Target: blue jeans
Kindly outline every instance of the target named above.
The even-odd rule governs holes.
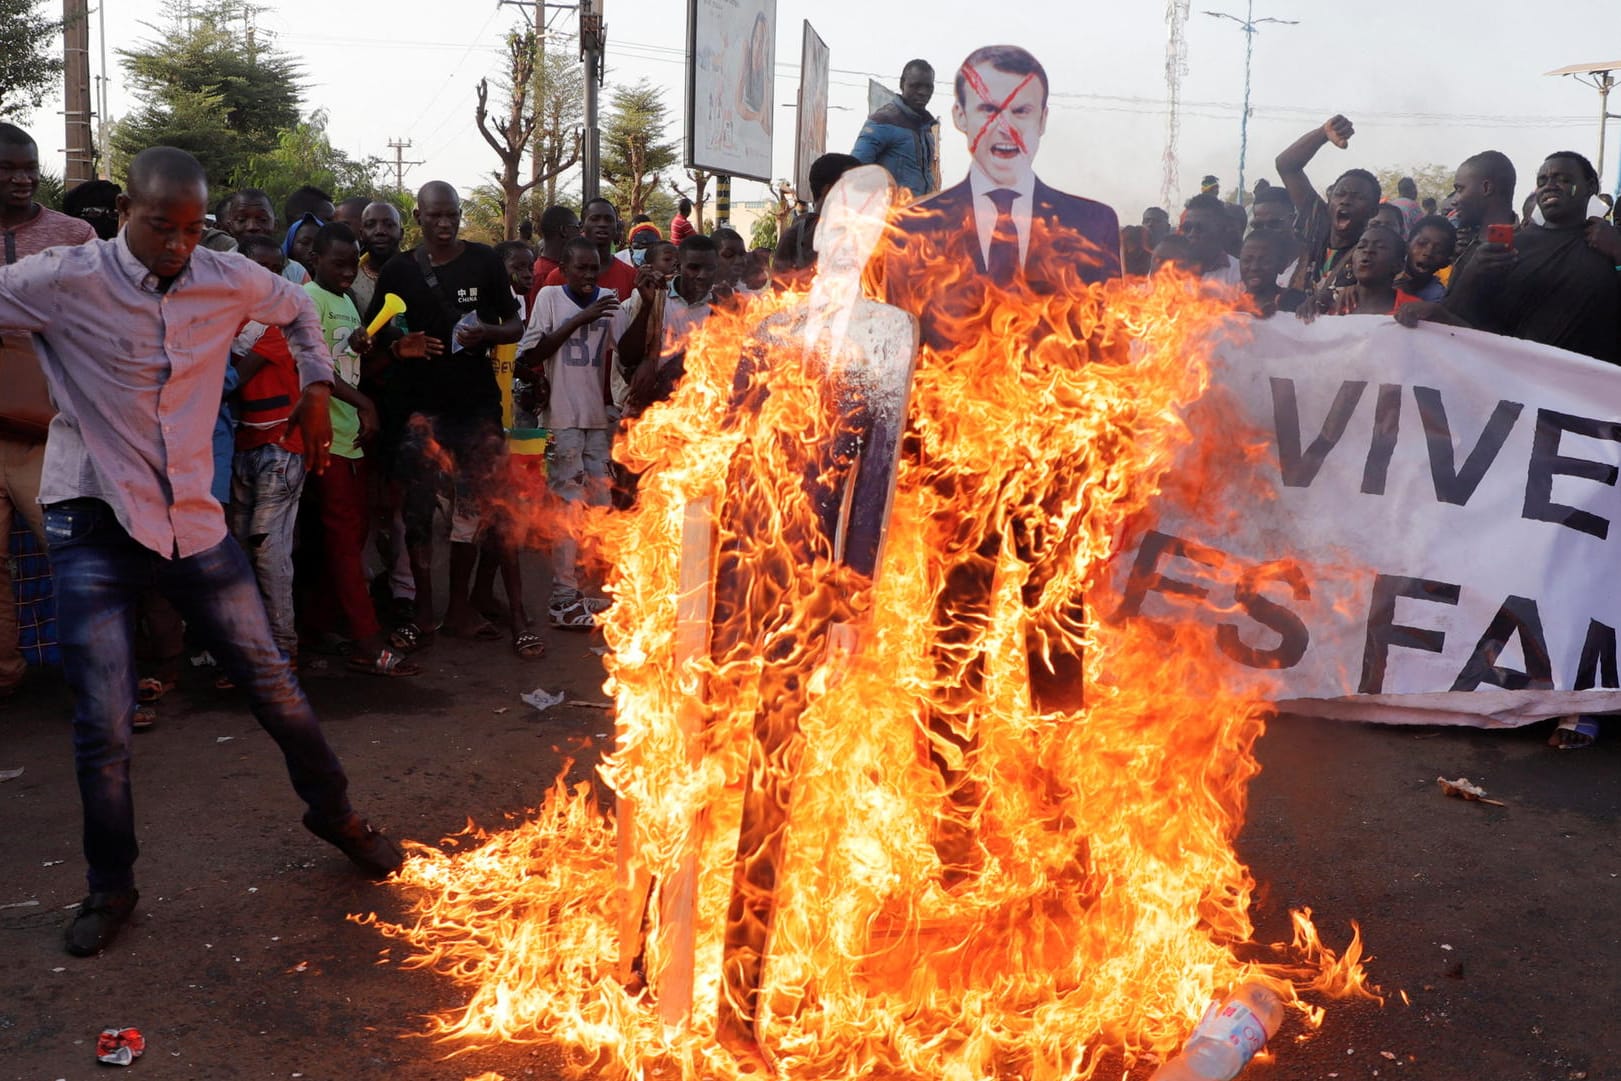
[[[232,471],[230,512],[232,533],[249,558],[276,643],[289,658],[297,656],[297,637],[294,615],[293,548],[300,497],[306,476],[303,457],[273,443],[236,452]]]
[[[63,669],[74,698],[73,728],[76,769],[84,814],[83,841],[91,892],[133,889],[133,866],[138,854],[130,779],[132,719],[137,696],[133,645],[136,608],[143,590],[154,587],[171,601],[234,682],[248,693],[253,714],[282,750],[295,791],[321,820],[336,822],[350,813],[346,777],[288,663],[274,642],[251,569],[240,547],[229,535],[211,549],[185,558],[165,559],[131,539],[105,502],[78,498],[44,508],[45,535],[55,571]]]

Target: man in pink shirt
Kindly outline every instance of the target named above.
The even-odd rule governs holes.
[[[246,320],[280,327],[298,366],[300,401],[295,407],[310,472],[325,470],[332,446],[329,403],[335,369],[309,294],[243,257],[201,247],[209,201],[204,168],[191,154],[158,146],[134,156],[118,206],[126,224],[116,239],[54,249],[0,269],[0,324],[24,328],[47,344],[39,353],[58,413],[52,421],[40,486],[43,523],[55,577],[64,676],[74,696],[73,746],[84,817],[83,840],[89,892],[67,930],[65,947],[76,956],[91,956],[111,943],[139,901],[133,872],[138,853],[132,792],[132,723],[135,706],[134,611],[141,596],[153,587],[170,600],[248,699],[254,715],[282,752],[292,786],[307,806],[303,824],[374,878],[384,878],[403,864],[402,850],[352,809],[347,778],[272,631],[247,556],[227,531],[224,512],[213,494],[212,438],[232,342]]]
[[[13,601],[9,559],[3,549],[13,529],[14,515],[19,515],[43,545],[43,526],[38,498],[45,446],[45,431],[5,421],[5,410],[0,408],[0,698],[13,694],[27,670],[18,646],[17,608]],[[82,244],[97,238],[89,222],[45,208],[35,200],[41,177],[37,145],[27,133],[11,124],[0,123],[0,240],[3,244],[3,264],[10,264],[51,247]],[[7,350],[33,350],[27,333],[0,327],[0,341]]]

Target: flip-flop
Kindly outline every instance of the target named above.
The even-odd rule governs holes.
[[[440,632],[447,637],[466,640],[489,641],[499,640],[505,637],[504,633],[492,623],[486,621],[470,631],[463,631],[454,629],[448,624],[441,625]]]
[[[528,660],[542,659],[546,654],[546,644],[541,635],[526,631],[515,636],[513,642],[513,651],[520,658]]]
[[[421,668],[390,649],[384,648],[374,657],[369,658],[355,654],[348,658],[347,667],[353,671],[383,677],[407,677],[419,675]]]
[[[1552,746],[1560,750],[1577,750],[1591,748],[1596,741],[1599,729],[1598,717],[1589,715],[1576,715],[1562,718],[1548,742]]]

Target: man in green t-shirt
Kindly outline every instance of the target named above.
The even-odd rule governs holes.
[[[378,430],[378,418],[371,401],[359,392],[360,356],[372,347],[348,291],[359,270],[360,245],[351,228],[335,222],[320,228],[313,245],[314,275],[305,288],[318,311],[337,375],[330,404],[332,427],[331,462],[326,472],[308,480],[319,511],[323,541],[322,581],[311,608],[311,623],[325,635],[336,636],[344,624],[356,644],[348,665],[357,670],[384,676],[413,676],[421,670],[387,647],[370,597],[363,564],[365,543],[369,529],[367,463],[362,445]]]

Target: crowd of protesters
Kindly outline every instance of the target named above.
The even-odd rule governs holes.
[[[421,674],[413,656],[442,636],[506,643],[522,659],[544,657],[547,643],[525,606],[519,553],[529,539],[530,496],[511,479],[506,428],[546,428],[550,499],[599,507],[634,499],[634,481],[613,464],[613,432],[676,388],[687,333],[719,306],[746,304],[751,293],[805,284],[815,272],[817,207],[845,171],[873,161],[889,170],[905,198],[982,198],[966,184],[939,194],[932,66],[914,59],[902,71],[900,96],[869,118],[851,154],[826,154],[810,168],[811,202],[771,249],[751,251],[734,228],[702,232],[686,199],[668,225],[624,218],[608,199],[548,208],[515,239],[492,247],[463,238],[461,197],[448,182],[423,185],[411,212],[422,240],[405,250],[405,219],[393,203],[303,186],[277,205],[260,189],[210,194],[190,156],[160,147],[136,158],[125,190],[96,180],[67,191],[62,213],[40,206],[38,147],[22,129],[0,123],[0,223],[8,265],[54,251],[63,265],[136,276],[129,312],[197,294],[170,288],[187,275],[215,275],[258,298],[196,311],[232,319],[218,384],[203,376],[185,404],[166,394],[191,343],[159,335],[148,431],[113,432],[152,475],[126,485],[98,460],[100,435],[69,410],[109,404],[71,401],[46,432],[0,418],[0,530],[17,518],[69,569],[90,561],[104,534],[185,565],[221,513],[261,606],[270,664],[219,638],[229,620],[203,607],[182,612],[161,577],[130,591],[127,618],[146,661],[127,688],[71,674],[92,892],[68,936],[73,953],[96,952],[133,909],[133,836],[127,814],[128,733],[152,726],[185,661],[219,660],[218,685],[246,684],[257,714],[283,745],[312,830],[376,874],[398,866],[398,850],[347,807],[341,774],[290,674],[313,655],[338,658],[354,672],[393,679]],[[1477,327],[1621,363],[1621,246],[1587,158],[1560,150],[1538,165],[1533,198],[1516,205],[1516,169],[1502,153],[1487,150],[1459,164],[1452,194],[1438,207],[1405,179],[1388,195],[1372,172],[1352,167],[1320,194],[1306,171],[1329,142],[1345,150],[1355,129],[1337,115],[1277,155],[1278,186],[1262,180],[1241,203],[1222,200],[1214,176],[1176,214],[1151,206],[1095,268],[1102,276],[1178,273],[1217,283],[1258,317],[1375,314]],[[553,533],[547,624],[589,632],[608,604],[574,541]],[[989,277],[1034,273],[1036,254],[1022,272],[1012,184],[990,194],[980,256]],[[206,407],[210,452],[194,461],[168,458],[175,410]],[[14,693],[24,676],[14,605],[0,603],[0,697]],[[1106,220],[1110,247],[1118,225],[1102,205],[1031,187],[1055,221]],[[5,311],[30,312],[22,273],[0,282]],[[59,364],[85,344],[27,326]],[[1591,743],[1595,726],[1587,717],[1560,727],[1560,746]],[[992,79],[1026,61],[991,50],[976,71]],[[998,143],[974,141],[975,168],[994,175]],[[56,405],[72,397],[71,377],[45,363]],[[192,193],[207,195],[206,218],[174,223]],[[203,570],[194,585],[228,592],[225,571]],[[435,548],[448,545],[444,596],[435,589]],[[990,99],[986,127],[1023,122]],[[89,650],[85,624],[63,634],[64,649]],[[954,116],[974,108],[959,75]],[[1008,139],[1033,155],[1039,130]],[[513,357],[511,388],[502,387],[501,356]],[[152,477],[151,507],[131,502]],[[88,605],[75,581],[64,605]],[[74,263],[61,250],[99,244]],[[20,333],[0,331],[14,354]]]
[[[1530,197],[1516,204],[1517,172],[1502,152],[1486,150],[1458,164],[1451,193],[1438,206],[1433,198],[1420,201],[1412,178],[1398,180],[1396,193],[1386,193],[1373,173],[1361,168],[1345,169],[1321,195],[1305,172],[1325,145],[1347,149],[1355,129],[1344,116],[1335,116],[1302,136],[1275,159],[1282,186],[1258,181],[1246,209],[1205,190],[1187,202],[1173,231],[1170,215],[1160,206],[1144,210],[1141,224],[1121,230],[1126,272],[1149,274],[1167,266],[1223,284],[1240,286],[1260,316],[1286,311],[1308,320],[1320,315],[1390,314],[1407,327],[1432,320],[1531,340],[1621,364],[1621,240],[1592,162],[1576,151],[1554,151],[1538,165]]]
[[[1175,232],[1163,207],[1145,209],[1141,225],[1121,230],[1127,272],[1160,273],[1166,268],[1240,288],[1253,313],[1264,318],[1288,311],[1307,321],[1321,315],[1390,314],[1405,327],[1428,321],[1513,336],[1621,365],[1621,234],[1612,222],[1614,207],[1589,159],[1575,151],[1557,150],[1538,163],[1530,195],[1516,203],[1518,176],[1511,159],[1495,149],[1478,152],[1457,165],[1451,193],[1437,206],[1432,198],[1420,201],[1412,178],[1401,178],[1392,196],[1366,168],[1348,168],[1320,195],[1305,170],[1328,144],[1347,150],[1355,128],[1344,116],[1335,116],[1300,137],[1275,159],[1282,187],[1259,182],[1246,210],[1205,191],[1187,202]],[[1562,717],[1548,742],[1565,750],[1591,746],[1599,730],[1597,716]]]

